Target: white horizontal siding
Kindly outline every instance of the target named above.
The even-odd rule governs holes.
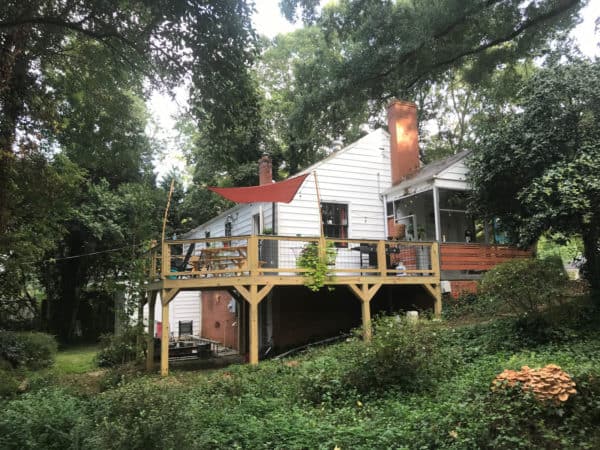
[[[435,178],[451,181],[466,181],[469,171],[465,163],[464,157],[463,159],[450,166],[438,174]]]
[[[184,321],[193,320],[193,334],[199,336],[201,332],[201,312],[200,291],[180,291],[169,304],[169,325],[171,335],[177,337],[179,330],[179,321]],[[157,297],[155,305],[155,322],[162,322],[162,311],[160,293]],[[143,310],[144,324],[148,326],[148,303],[146,303]]]
[[[180,291],[169,304],[169,320],[171,333],[177,338],[179,330],[178,321],[193,321],[193,335],[199,335],[201,330],[201,319],[200,296],[200,291]]]
[[[348,238],[367,239],[380,239],[384,237],[384,209],[379,194],[391,185],[388,136],[381,130],[377,130],[336,154],[332,155],[321,163],[307,170],[310,174],[291,203],[279,205],[279,221],[278,234],[285,235],[318,236],[320,232],[320,222],[313,169],[317,174],[321,201],[328,203],[342,203],[348,205]]]

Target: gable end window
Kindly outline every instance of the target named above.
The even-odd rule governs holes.
[[[325,237],[331,238],[348,239],[348,204],[328,203],[321,203],[322,216],[323,226]]]

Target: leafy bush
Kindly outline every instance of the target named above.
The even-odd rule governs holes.
[[[543,260],[537,259],[516,259],[501,264],[488,271],[483,277],[480,284],[480,293],[492,302],[497,313],[508,310],[519,315],[534,315],[547,308],[561,303],[564,297],[568,279],[560,258],[548,258]]]
[[[444,300],[444,307],[442,311],[443,317],[449,320],[458,319],[463,319],[467,317],[487,317],[494,310],[494,306],[488,298],[474,293],[464,293],[455,299],[451,298]]]
[[[37,369],[49,366],[53,363],[58,346],[54,337],[44,333],[34,332],[13,332],[4,330],[0,330],[0,359],[4,360],[10,363],[13,368],[22,366],[31,369]]]
[[[194,424],[186,420],[186,414],[189,390],[165,380],[158,382],[152,379],[141,379],[99,395],[93,402],[92,420],[95,424],[88,434],[85,443],[85,448],[116,449],[189,448],[194,436]]]
[[[138,343],[145,343],[145,336],[138,327],[128,327],[122,333],[117,335],[113,334],[106,334],[100,337],[100,346],[101,348],[96,357],[98,366],[103,367],[111,367],[122,364],[139,361],[143,358],[143,348]]]
[[[0,418],[0,448],[8,450],[13,449],[54,449],[79,448],[81,433],[87,415],[84,402],[60,390],[54,389],[45,389],[34,393],[25,394],[21,397],[6,404]]]
[[[18,390],[19,382],[15,376],[12,370],[5,370],[0,367],[0,398],[11,398],[16,394]]]
[[[311,291],[316,292],[323,287],[328,275],[329,266],[334,265],[337,253],[335,248],[333,242],[328,242],[323,256],[320,253],[320,249],[317,243],[311,242],[302,251],[297,260],[297,266],[308,270],[304,274],[306,279],[305,284]]]
[[[303,396],[313,402],[328,402],[340,399],[355,399],[359,395],[371,394],[391,389],[407,392],[416,392],[430,386],[448,373],[457,360],[457,355],[452,348],[445,347],[442,353],[443,342],[440,324],[423,320],[413,323],[398,317],[383,317],[374,321],[372,342],[363,342],[356,338],[351,342],[324,350],[321,355],[304,365],[303,384]]]

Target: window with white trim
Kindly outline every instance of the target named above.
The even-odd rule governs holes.
[[[346,239],[348,238],[348,204],[328,203],[321,203],[322,216],[323,226],[325,237],[333,238]]]

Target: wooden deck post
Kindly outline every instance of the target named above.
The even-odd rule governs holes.
[[[249,355],[249,360],[250,364],[256,365],[259,361],[259,357],[258,352],[259,348],[258,337],[259,339],[258,326],[258,303],[253,300],[249,302],[249,311],[250,333],[249,340],[250,344]]]
[[[169,338],[170,334],[169,323],[169,303],[174,298],[178,291],[177,289],[161,289],[162,316],[161,353],[161,376],[167,376],[169,373],[169,364],[168,360],[169,356]]]
[[[255,365],[259,363],[259,344],[258,321],[258,307],[260,303],[269,292],[271,292],[273,285],[265,285],[260,288],[254,284],[247,287],[236,284],[235,288],[244,298],[249,303],[249,320],[250,324],[249,341],[249,363]]]
[[[367,284],[363,284],[359,287],[358,285],[350,284],[348,285],[357,298],[361,301],[361,310],[363,329],[363,339],[368,342],[372,337],[372,326],[371,319],[370,302],[381,286],[383,284],[379,283],[380,284],[374,284],[370,286]]]
[[[372,335],[371,313],[370,308],[370,300],[361,299],[361,311],[363,327],[363,339],[368,342],[371,341]]]
[[[147,342],[146,365],[146,369],[148,372],[152,372],[154,368],[154,337],[155,307],[157,295],[157,291],[153,291],[148,295],[150,296],[148,304],[149,311],[148,312],[148,325]]]
[[[161,376],[167,376],[169,373],[169,364],[168,360],[169,354],[169,304],[162,298],[162,323],[161,346]],[[164,295],[165,290],[161,291]]]

